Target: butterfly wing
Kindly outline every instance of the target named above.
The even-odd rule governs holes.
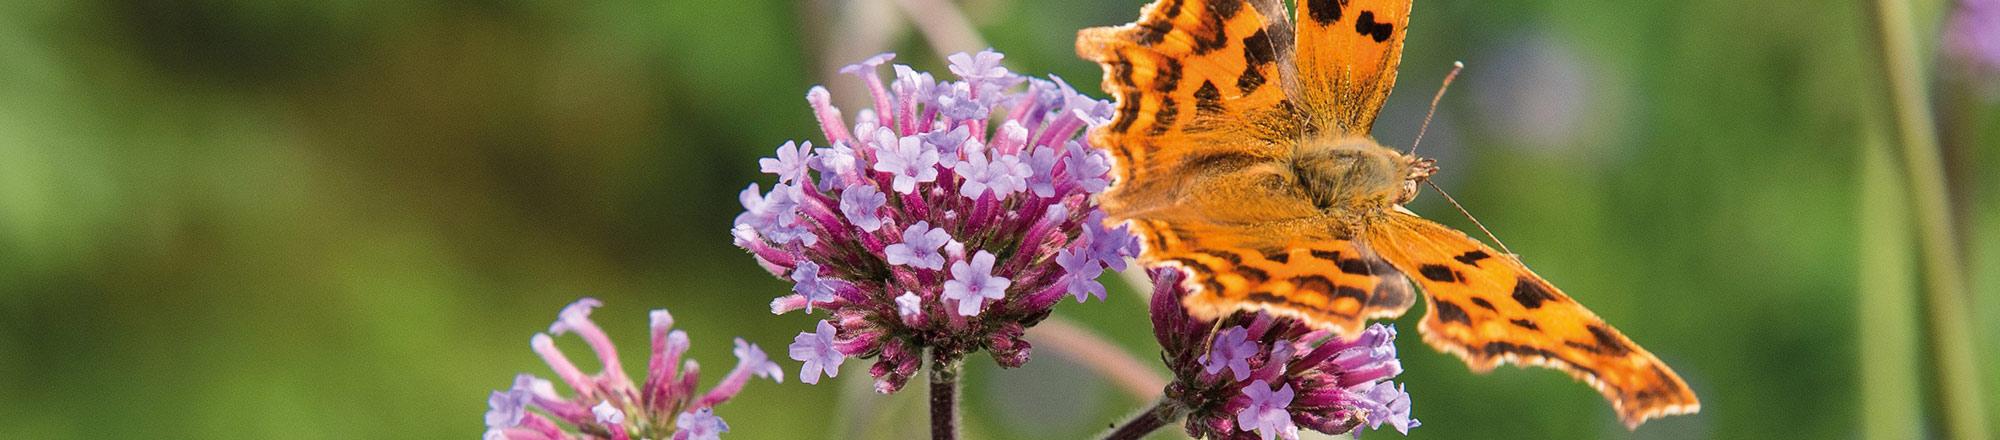
[[[1438,349],[1457,355],[1476,371],[1487,371],[1503,362],[1556,368],[1592,385],[1609,400],[1629,428],[1657,416],[1694,413],[1700,404],[1688,386],[1665,364],[1513,258],[1493,250],[1465,234],[1405,212],[1391,212],[1386,220],[1374,226],[1365,234],[1383,258],[1418,282],[1427,294],[1429,311],[1420,326],[1425,341]]]
[[[1290,26],[1276,0],[1160,0],[1143,7],[1139,21],[1121,26],[1080,30],[1076,48],[1081,57],[1099,63],[1105,71],[1102,87],[1117,100],[1113,120],[1090,131],[1090,143],[1110,150],[1115,158],[1114,175],[1121,182],[1103,198],[1109,212],[1117,216],[1121,207],[1144,204],[1187,185],[1185,170],[1221,160],[1274,159],[1289,154],[1289,145],[1271,142],[1284,137],[1252,120],[1270,117],[1285,99],[1284,87],[1276,83],[1281,76],[1279,57],[1289,52]]]
[[[1414,303],[1413,291],[1400,273],[1361,242],[1332,235],[1324,222],[1306,219],[1231,226],[1209,222],[1148,219],[1134,221],[1135,231],[1147,241],[1145,260],[1179,267],[1187,273],[1188,295],[1182,300],[1192,315],[1214,320],[1240,310],[1261,310],[1306,321],[1315,327],[1335,329],[1346,335],[1358,335],[1367,319],[1398,317]]]
[[[1344,133],[1368,133],[1380,109],[1394,86],[1411,9],[1411,0],[1298,0],[1297,65],[1306,113],[1314,119],[1311,127],[1337,129]]]

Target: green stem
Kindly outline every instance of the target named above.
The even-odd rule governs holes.
[[[1859,292],[1859,343],[1862,440],[1899,440],[1923,437],[1923,414],[1921,368],[1921,326],[1916,304],[1916,281],[1910,219],[1906,214],[1904,182],[1896,168],[1896,160],[1878,124],[1869,124],[1862,137],[1857,239],[1859,258],[1856,269]]]
[[[1977,359],[1971,333],[1966,283],[1951,217],[1950,204],[1925,82],[1922,75],[1909,0],[1876,0],[1874,13],[1882,72],[1888,84],[1888,108],[1893,112],[1892,125],[1901,152],[1921,254],[1929,337],[1944,437],[1966,440],[1986,439],[1988,434],[1981,384],[1976,369]]]
[[[961,362],[955,359],[933,359],[929,372],[931,432],[933,440],[954,440],[958,438],[958,403],[959,377],[962,369]]]

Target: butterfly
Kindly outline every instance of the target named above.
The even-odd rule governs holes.
[[[1559,369],[1599,390],[1630,429],[1651,418],[1699,411],[1698,398],[1668,366],[1529,269],[1513,255],[1498,252],[1463,233],[1417,216],[1402,206],[1417,195],[1417,185],[1436,171],[1434,162],[1382,146],[1370,136],[1371,126],[1394,85],[1411,9],[1411,0],[1298,0],[1296,14],[1287,14],[1283,0],[1158,0],[1142,8],[1140,20],[1126,25],[1081,30],[1077,42],[1078,55],[1104,68],[1103,88],[1117,99],[1113,118],[1090,131],[1089,142],[1112,153],[1116,180],[1099,200],[1113,222],[1127,222],[1146,244],[1140,258],[1149,264],[1177,267],[1189,275],[1184,306],[1197,317],[1215,319],[1240,310],[1260,310],[1354,336],[1367,320],[1400,317],[1415,301],[1409,279],[1424,288],[1428,312],[1419,326],[1425,343],[1463,359],[1474,371],[1484,372],[1506,362]]]

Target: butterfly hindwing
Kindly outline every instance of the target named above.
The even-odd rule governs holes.
[[[1198,222],[1176,222],[1160,220],[1134,220],[1135,232],[1146,239],[1145,259],[1179,267],[1188,274],[1189,294],[1183,301],[1191,314],[1206,319],[1217,319],[1239,310],[1260,310],[1309,322],[1318,327],[1336,329],[1346,335],[1359,334],[1366,320],[1399,316],[1414,303],[1413,291],[1398,271],[1360,242],[1311,231],[1310,222],[1301,223],[1302,228],[1261,226],[1234,227]]]
[[[1382,257],[1423,286],[1429,310],[1420,327],[1427,344],[1460,357],[1475,371],[1487,371],[1502,363],[1545,366],[1563,371],[1599,389],[1630,428],[1657,416],[1692,413],[1699,409],[1699,402],[1684,382],[1664,363],[1520,263],[1517,259],[1492,249],[1458,231],[1403,212],[1391,212],[1385,222],[1371,228],[1367,235]]]
[[[1377,114],[1393,88],[1412,6],[1410,0],[1298,0],[1296,58],[1306,114],[1313,119],[1311,127],[1336,129],[1343,133],[1369,133]]]

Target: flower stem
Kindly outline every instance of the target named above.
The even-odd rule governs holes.
[[[1178,419],[1169,401],[1162,398],[1158,403],[1146,410],[1135,414],[1131,419],[1126,421],[1104,436],[1103,440],[1137,440],[1171,423],[1174,419]]]
[[[1973,344],[1966,285],[1951,214],[1950,202],[1926,85],[1924,79],[1910,0],[1876,0],[1873,16],[1882,72],[1887,83],[1887,106],[1892,113],[1891,126],[1903,153],[1904,178],[1908,179],[1922,266],[1932,366],[1945,439],[1985,439],[1988,434],[1976,350]]]
[[[963,365],[956,359],[938,359],[934,358],[929,372],[930,384],[931,435],[933,440],[955,440],[958,435],[958,380]]]
[[[1907,213],[1905,184],[1886,133],[1876,124],[1867,124],[1863,130],[1856,242],[1860,256],[1856,270],[1860,290],[1859,337],[1861,408],[1861,440],[1891,440],[1923,437],[1923,394],[1921,338],[1922,328],[1917,308],[1917,280],[1911,220]]]

